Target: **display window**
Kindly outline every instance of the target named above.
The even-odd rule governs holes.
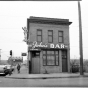
[[[43,65],[46,66],[58,66],[59,64],[59,51],[55,51],[48,50],[44,51],[43,52]]]

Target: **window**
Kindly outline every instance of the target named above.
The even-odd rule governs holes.
[[[55,65],[55,60],[54,51],[47,51],[47,65]]]
[[[37,29],[37,42],[42,42],[42,30],[41,29]]]
[[[48,30],[48,42],[51,43],[53,42],[53,30]]]
[[[59,43],[63,43],[63,31],[59,31],[58,34],[58,39]]]
[[[59,64],[59,52],[57,51],[43,51],[43,65],[46,66],[58,66]]]
[[[63,59],[67,59],[67,51],[66,50],[62,50],[62,57]]]

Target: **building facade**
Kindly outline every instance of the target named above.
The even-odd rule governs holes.
[[[35,74],[50,73],[69,72],[70,72],[70,50],[69,33],[69,25],[73,22],[69,22],[69,20],[67,19],[60,19],[52,18],[36,17],[29,17],[31,18],[27,19],[27,38],[28,42],[27,40],[28,48],[28,59],[29,69],[29,73]]]

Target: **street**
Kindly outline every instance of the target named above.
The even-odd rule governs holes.
[[[39,76],[35,74],[36,75],[30,75],[32,74],[28,75],[27,68],[28,67],[22,66],[21,68],[21,72],[22,73],[18,74],[16,68],[15,70],[11,76],[8,75],[7,77],[1,76],[0,77],[0,87],[88,87],[88,76],[83,77],[79,76],[81,77],[77,76],[75,76],[68,78],[70,77],[63,78],[65,77],[61,78],[57,78],[59,77],[52,78],[52,77],[44,79],[45,78],[38,78],[34,79],[35,78],[31,78],[29,77],[31,76],[36,77],[36,76],[40,77]],[[21,76],[26,76],[24,78]],[[28,76],[29,78],[25,78]],[[54,73],[53,76],[55,76]],[[49,76],[48,73],[47,75]],[[17,77],[12,77],[15,76]],[[52,75],[51,73],[50,75]],[[59,75],[61,75],[60,73]],[[65,73],[64,75],[66,75]],[[18,77],[19,76],[21,77]]]
[[[16,79],[10,78],[0,77],[0,87],[88,87],[88,76],[87,78],[85,77],[71,78],[57,78],[53,79],[55,78],[51,79]]]

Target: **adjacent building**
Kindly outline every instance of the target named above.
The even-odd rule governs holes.
[[[69,33],[69,25],[73,22],[69,22],[69,19],[60,19],[52,18],[36,17],[32,17],[31,15],[31,17],[27,19],[27,38],[28,42],[27,40],[28,48],[28,59],[29,69],[29,73],[35,74],[50,73],[69,72],[70,72],[70,50]]]
[[[15,66],[19,64],[22,64],[23,62],[23,57],[9,57],[8,59],[8,63],[11,65]]]

